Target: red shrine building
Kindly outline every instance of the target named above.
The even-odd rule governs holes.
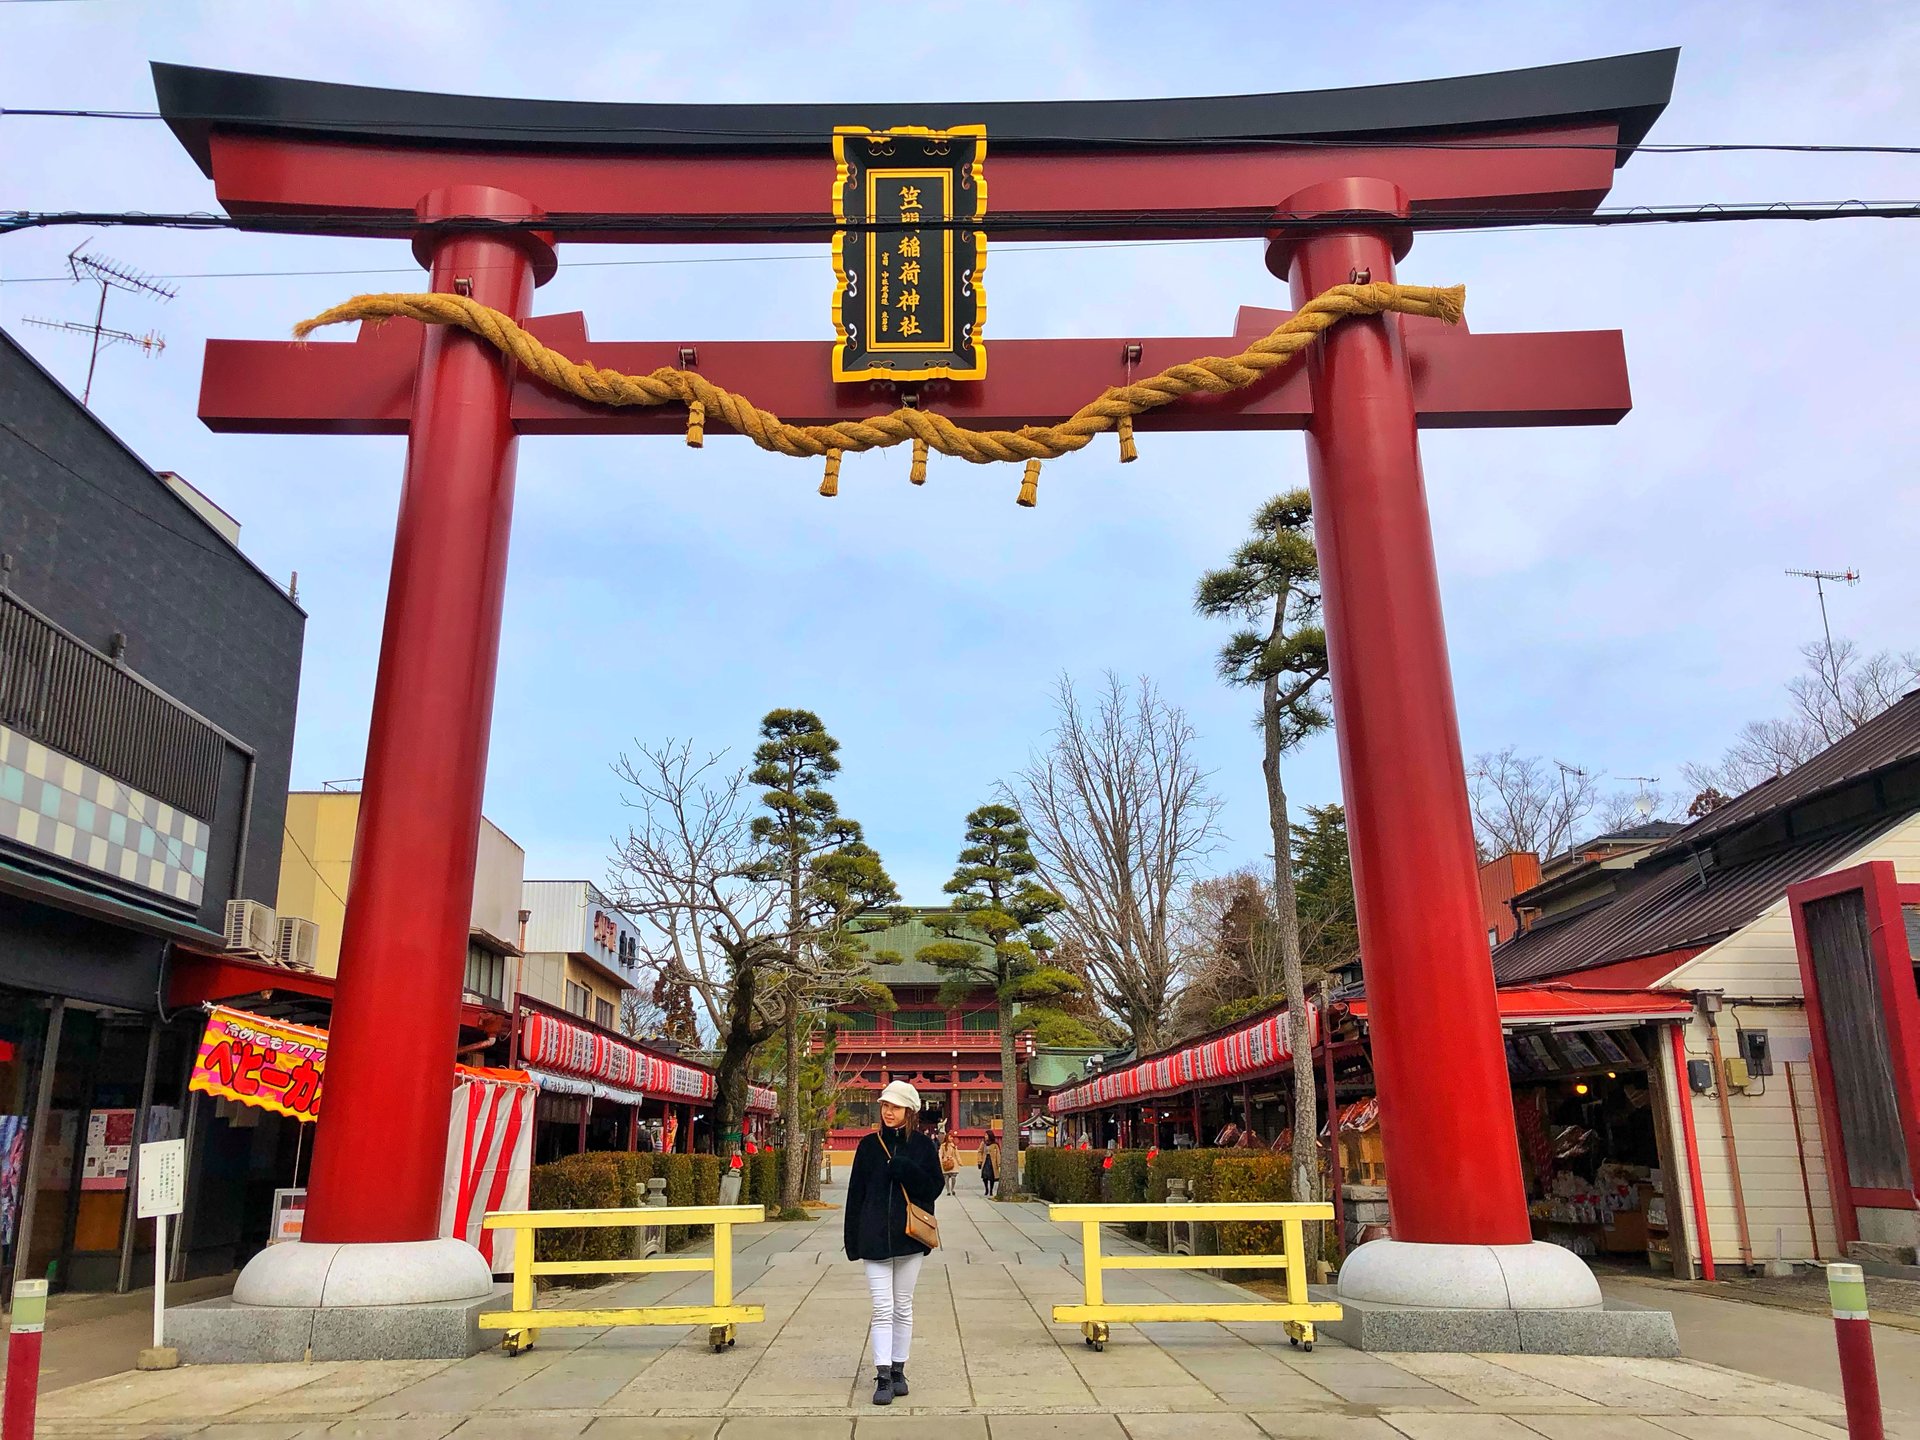
[[[921,948],[946,937],[926,923],[925,917],[944,912],[922,908],[906,922],[867,937],[867,946],[878,958],[871,973],[891,990],[897,1007],[891,1013],[864,1007],[845,1010],[854,1023],[840,1032],[835,1070],[846,1090],[836,1109],[828,1146],[849,1160],[861,1137],[877,1123],[877,1092],[893,1078],[909,1080],[923,1095],[922,1123],[951,1129],[962,1151],[976,1153],[988,1132],[1002,1130],[1002,1051],[996,1004],[990,987],[979,986],[958,1004],[943,1004],[939,997],[945,973],[914,958]],[[1026,1064],[1034,1049],[1030,1033],[1014,1037],[1019,1088],[1014,1124],[1027,1114]]]

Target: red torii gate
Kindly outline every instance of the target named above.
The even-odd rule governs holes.
[[[1668,100],[1678,52],[1664,51],[1500,74],[1350,90],[1193,100],[867,107],[593,105],[426,95],[155,65],[162,111],[234,215],[261,229],[409,236],[434,288],[494,305],[566,355],[634,373],[682,363],[795,423],[873,416],[900,403],[893,386],[832,383],[828,342],[595,342],[579,314],[530,317],[534,288],[555,273],[558,242],[739,243],[826,237],[833,125],[985,123],[992,142],[990,230],[1022,239],[1268,234],[1268,269],[1289,281],[1295,304],[1356,277],[1390,282],[1411,241],[1404,219],[1595,207]],[[1486,336],[1392,315],[1344,321],[1299,365],[1234,394],[1187,399],[1137,418],[1137,430],[1306,430],[1340,752],[1397,1242],[1449,1246],[1527,1246],[1530,1237],[1486,939],[1416,429],[1615,423],[1631,403],[1618,332]],[[334,1018],[325,1116],[316,1141],[306,1240],[365,1245],[427,1241],[436,1231],[452,1055],[495,676],[517,443],[520,434],[679,433],[678,411],[598,408],[526,378],[468,333],[405,321],[363,331],[350,345],[214,340],[207,349],[200,415],[218,431],[409,435]],[[977,427],[1057,422],[1109,384],[1240,344],[1216,338],[995,340],[984,381],[921,383],[922,401]],[[1413,1299],[1382,1267],[1369,1271],[1363,1246],[1343,1272],[1343,1292]],[[1243,308],[1233,335],[1265,334],[1282,312]],[[1562,1274],[1543,1303],[1569,1303]],[[413,1042],[392,1044],[396,1016]]]

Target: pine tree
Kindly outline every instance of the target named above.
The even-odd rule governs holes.
[[[1292,1174],[1294,1198],[1305,1202],[1318,1196],[1316,1083],[1310,1051],[1298,899],[1292,857],[1292,832],[1281,774],[1281,755],[1333,721],[1322,697],[1328,666],[1325,635],[1320,623],[1321,600],[1317,554],[1311,535],[1312,505],[1309,493],[1298,489],[1269,500],[1253,517],[1253,536],[1239,547],[1227,568],[1206,573],[1197,585],[1195,607],[1201,615],[1249,621],[1224,646],[1217,666],[1223,679],[1233,684],[1258,688],[1275,878],[1275,896],[1283,991],[1288,1005],[1294,1091]]]
[[[1004,804],[987,804],[967,815],[965,840],[954,875],[942,888],[954,898],[948,915],[927,920],[947,937],[919,949],[916,958],[943,971],[942,1003],[954,1006],[979,987],[990,988],[995,996],[1001,1049],[1002,1127],[999,1188],[1006,1197],[1019,1196],[1019,1151],[1018,1074],[1014,1050],[1016,1031],[1032,1030],[1038,1043],[1053,1045],[1093,1045],[1099,1038],[1091,1028],[1047,1002],[1079,993],[1083,984],[1069,971],[1048,961],[1053,942],[1044,929],[1044,920],[1064,908],[1063,899],[1034,880],[1037,865],[1018,811]]]
[[[789,1157],[782,1188],[782,1211],[799,1211],[809,1142],[802,1082],[802,1048],[822,1007],[856,996],[872,1000],[879,986],[867,976],[861,917],[869,911],[898,904],[899,896],[877,853],[865,843],[859,824],[842,816],[826,784],[840,770],[839,745],[812,711],[777,708],[763,718],[749,783],[764,788],[760,801],[770,813],[754,818],[751,836],[763,849],[762,876],[783,888],[786,923],[781,945],[784,972],[780,981],[784,1064],[783,1109]]]

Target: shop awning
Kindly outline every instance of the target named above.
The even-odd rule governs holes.
[[[233,954],[206,953],[176,945],[168,967],[166,997],[169,1010],[235,1001],[252,1011],[274,1010],[276,1000],[292,997],[316,1001],[331,1009],[336,983],[335,978]],[[462,1001],[459,1020],[462,1028],[490,1035],[504,1034],[510,1021],[503,1011]]]
[[[590,1091],[575,1090],[571,1093],[589,1093],[631,1104],[645,1098],[709,1105],[717,1094],[717,1077],[713,1071],[649,1051],[641,1046],[545,1012],[528,1010],[523,1017],[520,1050],[534,1072],[548,1084],[557,1076],[589,1083]],[[751,1112],[774,1113],[775,1093],[765,1086],[750,1086],[748,1107]]]
[[[1573,1028],[1592,1028],[1597,1025],[1642,1023],[1663,1019],[1687,1019],[1693,1012],[1692,1000],[1685,995],[1639,990],[1594,990],[1545,984],[1502,988],[1497,993],[1503,1028],[1533,1025],[1558,1025]],[[1368,1019],[1368,1003],[1364,997],[1347,1002],[1346,1008],[1356,1019]]]
[[[1048,1097],[1048,1112],[1055,1114],[1069,1113],[1136,1101],[1251,1077],[1278,1068],[1292,1057],[1287,1016],[1284,1011],[1248,1022],[1238,1028],[1103,1074]],[[1318,1043],[1320,1016],[1317,1006],[1308,1005],[1310,1043]]]

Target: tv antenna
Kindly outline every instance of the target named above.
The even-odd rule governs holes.
[[[1828,582],[1843,583],[1850,587],[1858,584],[1861,577],[1858,571],[1850,569],[1844,571],[1788,569],[1785,573],[1792,577],[1814,579],[1822,620],[1826,659],[1823,678],[1837,702],[1841,700],[1834,650],[1824,593],[1824,584]]]
[[[1850,587],[1858,584],[1861,577],[1858,571],[1851,569],[1840,571],[1809,569],[1788,569],[1785,573],[1791,577],[1813,579],[1815,583],[1829,658],[1832,653],[1832,640],[1824,594],[1824,584],[1828,582],[1843,583]]]
[[[115,342],[132,344],[151,357],[165,349],[164,338],[152,331],[142,335],[106,327],[104,318],[109,292],[115,289],[167,301],[176,297],[177,290],[110,258],[85,253],[89,240],[76,247],[68,256],[69,269],[75,283],[89,282],[98,286],[99,293],[94,322],[62,321],[27,317],[27,323],[58,331],[91,336],[92,342],[87,376],[83,392],[83,405],[88,405],[100,349]]]
[[[1638,783],[1634,811],[1643,821],[1650,817],[1654,809],[1654,800],[1650,788],[1658,783],[1660,777],[1654,776],[1625,775],[1618,778]]]

